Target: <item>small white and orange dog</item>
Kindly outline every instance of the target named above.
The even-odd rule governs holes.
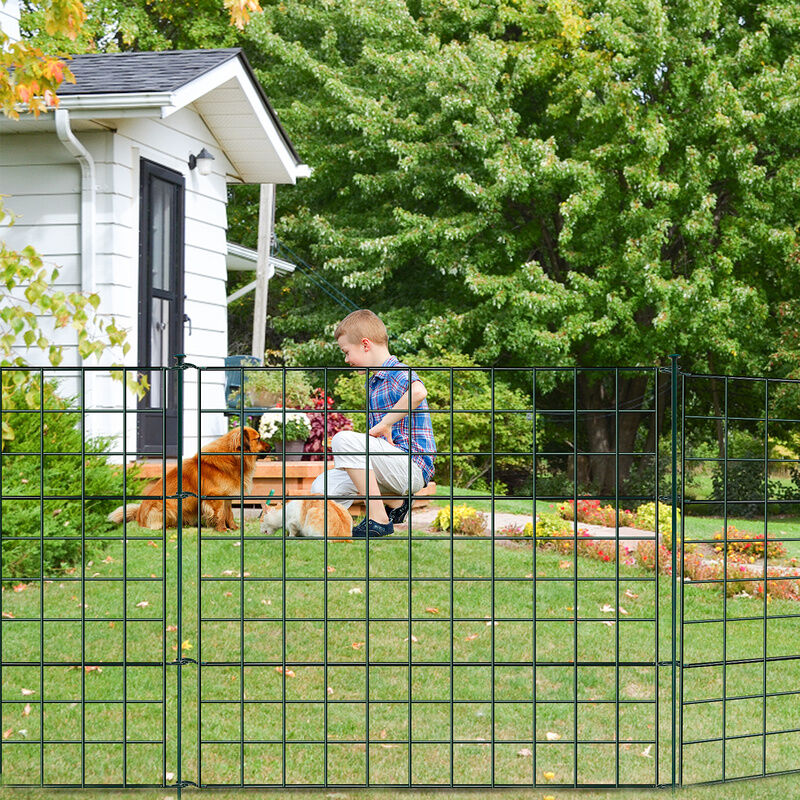
[[[308,499],[288,501],[285,508],[285,525],[283,511],[280,507],[264,505],[264,512],[261,519],[261,532],[271,534],[283,527],[288,536],[303,538],[323,538],[325,534],[325,501]],[[351,515],[344,507],[332,500],[327,500],[327,526],[328,538],[337,538],[346,539],[351,537],[353,524]]]

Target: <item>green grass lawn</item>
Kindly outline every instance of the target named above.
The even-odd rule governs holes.
[[[181,666],[182,778],[206,785],[363,784],[499,785],[648,784],[669,780],[671,667],[654,665],[670,659],[670,580],[635,568],[537,550],[523,542],[497,547],[485,540],[415,535],[351,543],[259,537],[257,522],[248,522],[242,537],[186,530],[183,537],[181,631],[177,630],[177,537],[128,526],[126,542],[114,541],[79,573],[2,592],[3,781],[7,784],[170,784],[177,780],[177,666],[163,664],[181,655],[198,661]],[[800,665],[795,602],[776,601],[767,605],[749,598],[723,598],[719,586],[686,585],[684,598],[683,777],[686,782],[720,779],[730,778],[797,768],[800,723]]]

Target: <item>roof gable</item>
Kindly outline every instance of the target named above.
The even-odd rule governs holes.
[[[203,119],[237,173],[233,177],[245,183],[295,183],[297,178],[309,176],[311,170],[300,158],[240,48],[211,50],[164,51],[82,55],[74,56],[70,66],[76,78],[76,84],[64,84],[59,88],[60,106],[68,110],[74,119],[111,120],[128,116],[158,116],[164,118],[190,105]]]

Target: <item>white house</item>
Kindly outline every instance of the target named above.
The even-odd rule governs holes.
[[[118,325],[128,330],[132,349],[125,360],[127,366],[154,367],[169,366],[174,353],[185,353],[187,363],[222,367],[227,353],[226,277],[229,258],[241,266],[243,254],[226,243],[226,192],[228,183],[293,184],[308,173],[240,49],[78,55],[69,63],[77,84],[62,83],[59,108],[36,119],[27,114],[18,121],[0,118],[0,187],[7,208],[19,216],[14,226],[0,232],[11,248],[32,245],[51,263],[61,265],[60,284],[66,290],[96,291],[101,298],[100,313],[114,316]],[[126,409],[155,412],[128,415],[126,443],[127,452],[161,452],[163,427],[166,423],[168,447],[174,441],[175,411],[174,385],[165,385],[163,372],[151,371],[151,392],[141,401],[128,392]],[[121,415],[107,412],[123,408],[123,388],[105,371],[87,376],[83,395],[91,433],[121,433]],[[196,410],[198,395],[195,370],[186,370],[185,431],[189,450],[197,446]],[[223,409],[225,373],[221,370],[204,374],[201,390],[203,408]],[[226,425],[222,413],[204,415],[200,433],[204,442],[220,434]],[[75,339],[66,338],[66,365],[81,366]],[[34,364],[38,351],[30,350],[25,357]]]

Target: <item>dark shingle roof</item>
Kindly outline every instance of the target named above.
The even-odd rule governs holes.
[[[76,79],[76,84],[65,82],[59,86],[59,96],[153,92],[167,92],[174,91],[228,60],[238,57],[241,52],[240,48],[222,49],[74,55],[68,65]]]

